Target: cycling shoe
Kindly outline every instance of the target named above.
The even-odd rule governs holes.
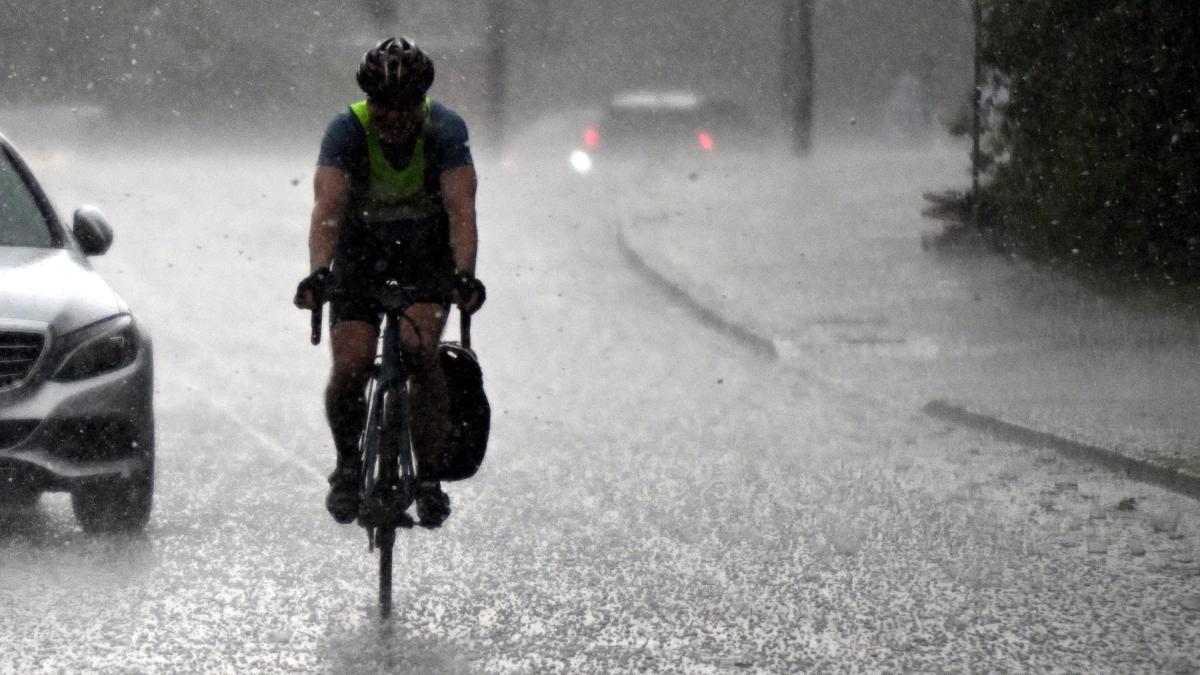
[[[422,481],[417,484],[416,495],[417,515],[421,526],[430,529],[440,527],[449,516],[451,512],[449,496],[441,489],[439,481]]]
[[[339,524],[346,524],[353,522],[358,515],[360,498],[359,489],[359,471],[353,467],[339,467],[329,476],[330,489],[325,502],[326,509]]]

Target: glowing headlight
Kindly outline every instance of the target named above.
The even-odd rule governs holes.
[[[581,150],[575,150],[570,157],[570,162],[575,171],[583,175],[589,174],[592,169],[592,161],[589,155],[585,152]]]
[[[95,376],[127,366],[135,360],[139,348],[138,333],[130,316],[120,316],[76,331],[64,336],[62,349],[67,353],[53,377],[57,380],[76,380]]]

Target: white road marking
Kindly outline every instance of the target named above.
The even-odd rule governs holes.
[[[209,393],[205,387],[189,377],[182,377],[177,380],[192,389],[204,402],[231,421],[236,426],[252,438],[273,457],[298,469],[306,475],[313,478],[323,486],[327,483],[326,476],[315,468],[297,458],[294,451],[290,450],[277,440],[254,426],[232,406]],[[202,354],[212,362],[219,362],[222,356],[204,344],[180,332],[168,328],[164,331],[169,333],[171,338],[187,344],[194,353]]]
[[[279,460],[297,468],[303,473],[319,482],[322,486],[326,484],[327,479],[319,470],[296,458],[294,452],[290,451],[275,439],[258,429],[225,403],[208,394],[191,379],[180,379],[179,381],[188,386],[206,403],[259,443],[270,454]]]

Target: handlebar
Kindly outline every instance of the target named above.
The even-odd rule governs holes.
[[[324,303],[317,305],[311,312],[311,318],[310,341],[312,345],[316,346],[320,344],[322,336],[323,312]],[[460,339],[464,348],[471,349],[471,313],[460,312]]]
[[[318,304],[312,311],[311,322],[310,343],[315,346],[320,344],[321,340],[323,317],[323,304]]]

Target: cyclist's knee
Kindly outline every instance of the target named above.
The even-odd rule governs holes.
[[[407,358],[420,358],[428,360],[436,355],[437,346],[446,320],[446,311],[442,306],[433,304],[419,304],[409,308],[402,323],[400,335],[401,347]]]

